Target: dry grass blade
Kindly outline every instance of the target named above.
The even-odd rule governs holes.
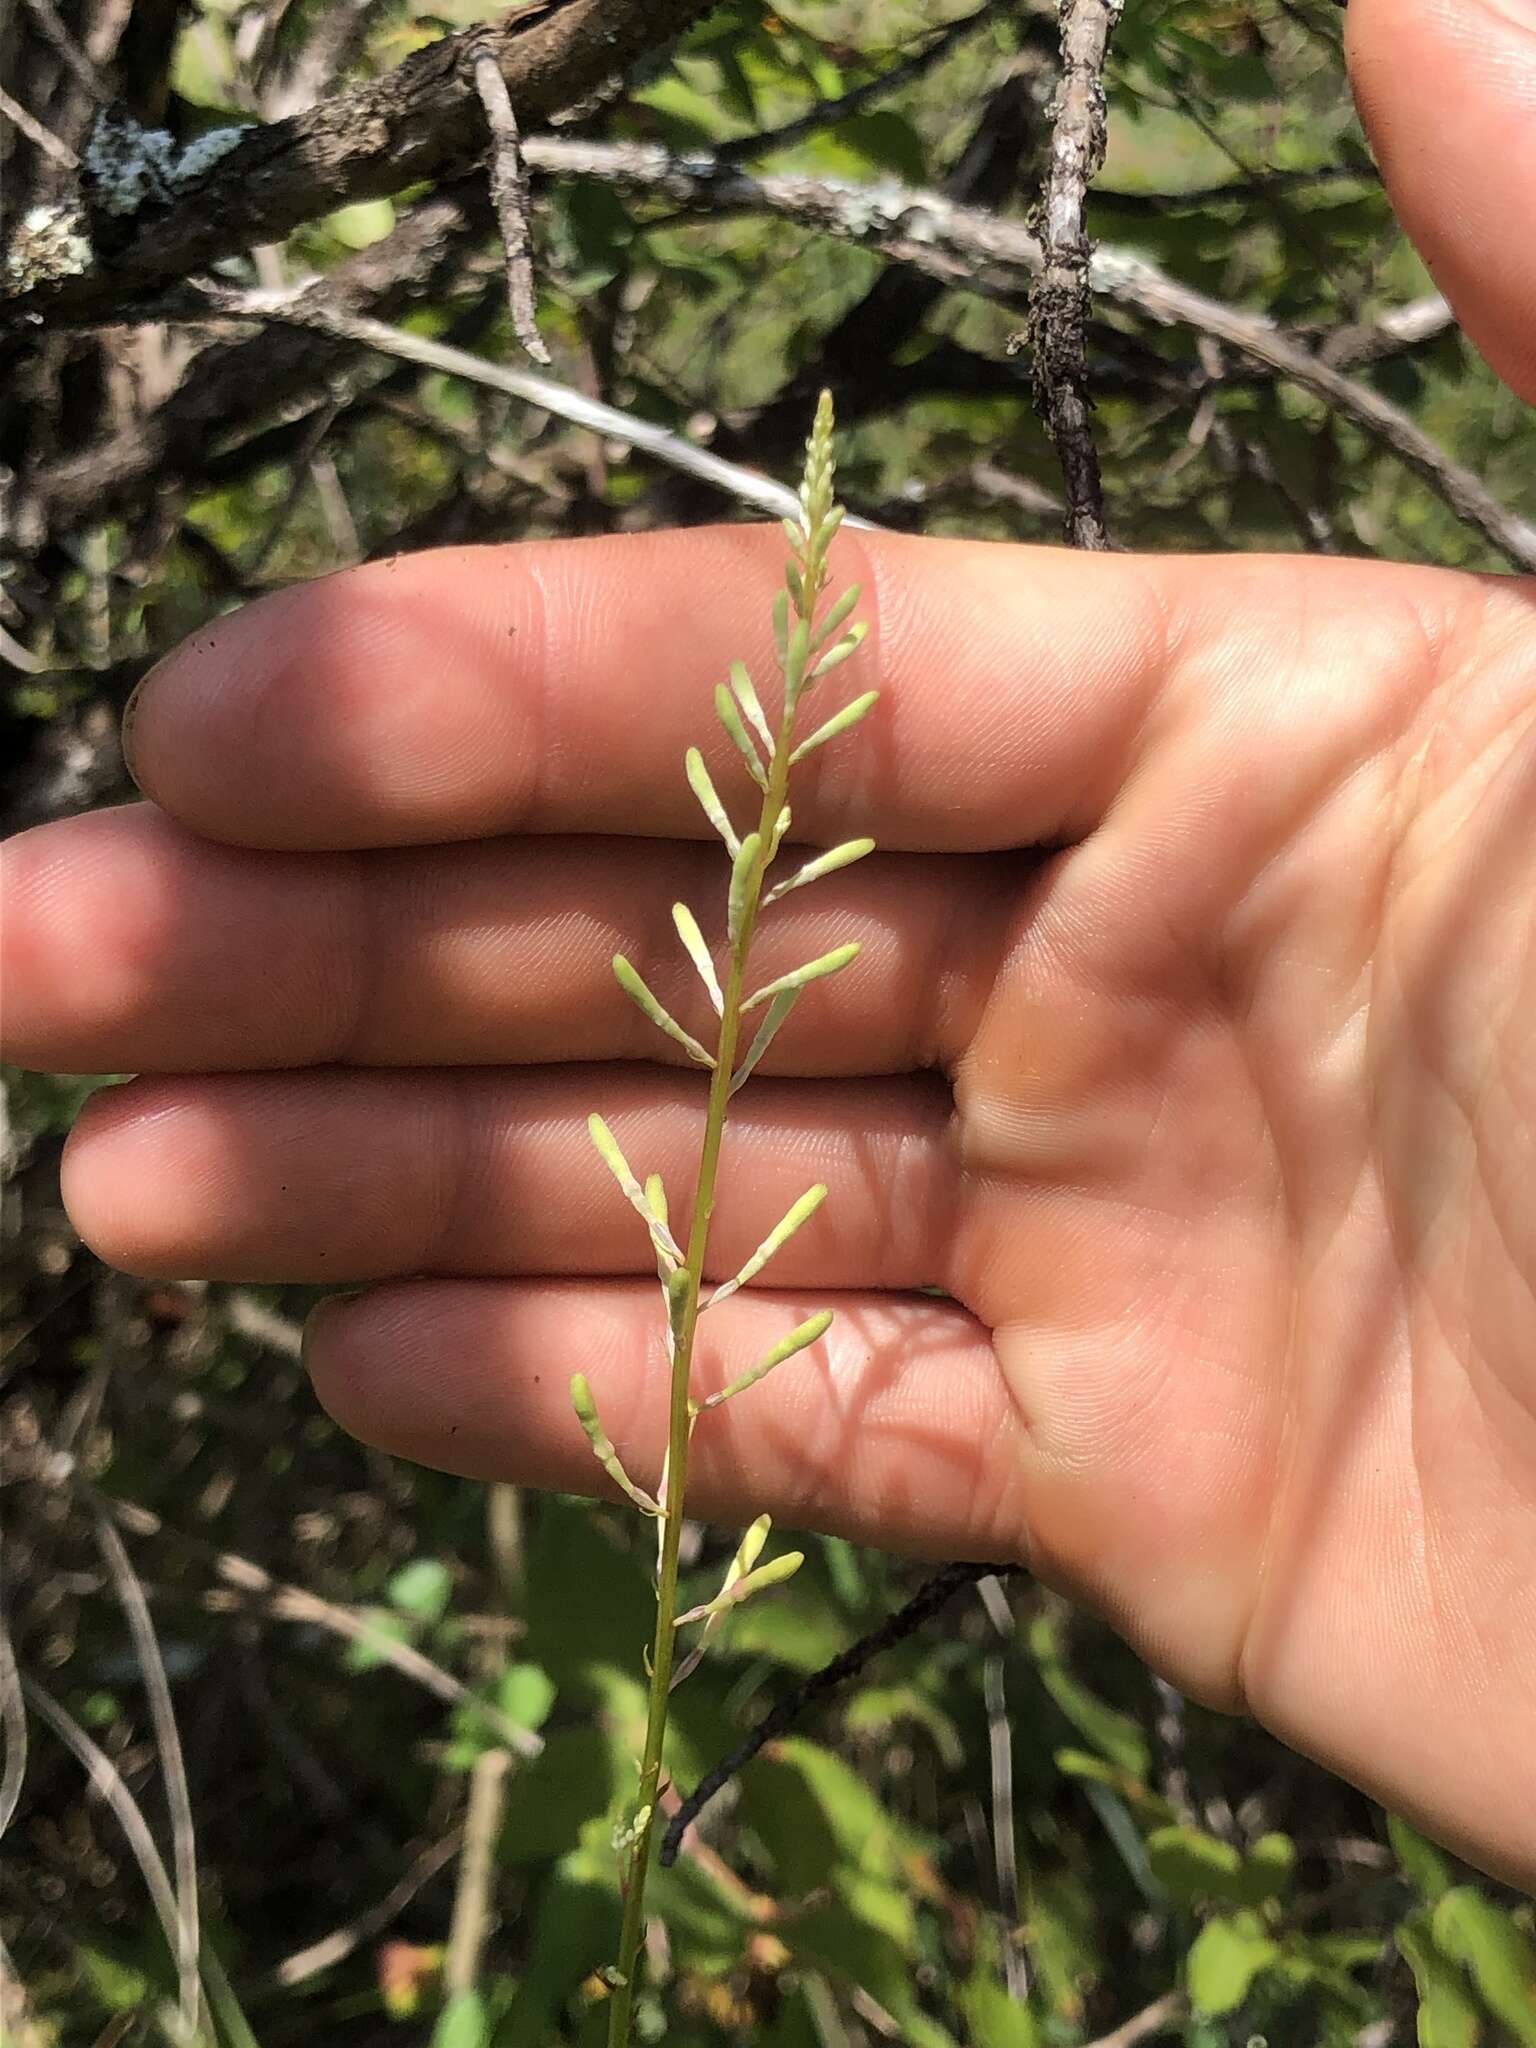
[[[0,1613],[0,1725],[4,1738],[3,1766],[0,1770],[0,1838],[4,1835],[19,1803],[27,1767],[27,1722],[19,1675],[7,1617]]]
[[[146,1692],[171,1824],[175,1878],[176,1937],[173,1950],[176,1960],[180,2016],[184,2032],[195,2038],[203,2019],[199,1971],[200,1937],[195,1830],[179,1732],[165,1666],[142,1587],[118,1533],[99,1507],[94,1516],[96,1538],[128,1623]]]

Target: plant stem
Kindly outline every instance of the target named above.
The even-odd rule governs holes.
[[[690,1408],[691,1368],[719,1160],[740,1033],[748,955],[788,782],[793,709],[787,702],[777,739],[758,824],[759,844],[728,969],[685,1263],[687,1282],[684,1310],[678,1325],[671,1375],[668,1456],[646,1734],[638,1791],[639,1824],[630,1859],[608,2037],[609,2048],[628,2048],[644,1921],[644,1896],[659,1798],[676,1634],[678,1564],[693,1413]]]

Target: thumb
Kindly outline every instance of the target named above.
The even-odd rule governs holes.
[[[1536,400],[1536,240],[1529,227],[1536,214],[1536,0],[1349,0],[1346,47],[1358,106],[1398,215],[1477,348],[1508,384],[1528,400]]]

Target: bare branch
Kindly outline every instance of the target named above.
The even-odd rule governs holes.
[[[74,150],[31,114],[0,87],[0,113],[41,150],[64,169],[72,171],[78,169],[79,159]]]
[[[477,1756],[471,1774],[459,1874],[443,1969],[445,1990],[450,1998],[474,1989],[489,1927],[495,1870],[494,1847],[500,1828],[511,1757],[506,1749],[489,1749]]]
[[[324,293],[300,287],[275,292],[235,290],[209,286],[194,295],[177,295],[156,304],[154,318],[265,320],[311,328],[519,398],[577,424],[620,439],[777,517],[794,517],[798,500],[793,490],[741,465],[727,462],[670,431],[620,411],[567,386],[537,374],[499,365],[372,318],[333,310]]]
[[[497,60],[487,51],[481,51],[474,57],[474,78],[492,140],[488,169],[490,188],[505,251],[509,311],[515,334],[527,353],[537,362],[547,366],[552,359],[537,329],[535,284],[532,259],[529,184],[521,153],[515,114]]]
[[[1062,78],[1056,101],[1046,181],[1040,211],[1041,267],[1030,288],[1027,336],[1031,352],[1037,404],[1047,422],[1060,460],[1068,502],[1066,537],[1073,546],[1100,552],[1108,547],[1100,469],[1092,434],[1086,351],[1090,282],[1090,245],[1085,226],[1087,189],[1103,162],[1106,144],[1106,106],[1102,77],[1110,36],[1121,14],[1122,0],[1060,0]]]
[[[388,1928],[419,1890],[451,1860],[460,1847],[461,1835],[456,1831],[422,1851],[383,1899],[328,1935],[285,1958],[272,1973],[276,1982],[286,1987],[297,1985],[346,1959],[356,1949]]]
[[[96,247],[88,265],[76,275],[32,285],[0,301],[10,323],[129,309],[134,298],[251,247],[281,239],[296,226],[354,201],[391,196],[409,185],[467,169],[477,153],[480,129],[472,58],[483,48],[493,56],[524,118],[548,119],[705,12],[705,0],[533,0],[494,26],[481,25],[442,38],[408,56],[396,70],[278,122],[250,124],[214,159],[203,149],[199,174],[178,183],[167,201],[140,204],[122,221],[98,210],[91,218]]]

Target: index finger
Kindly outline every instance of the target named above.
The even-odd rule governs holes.
[[[269,596],[197,632],[148,677],[131,703],[124,736],[137,781],[162,807],[205,836],[262,848],[329,849],[441,842],[508,832],[601,832],[693,837],[708,831],[680,771],[685,748],[699,744],[729,805],[745,789],[742,768],[712,712],[712,692],[734,659],[745,659],[765,693],[775,669],[769,609],[785,557],[777,528],[730,527],[450,550],[374,563]],[[1046,549],[845,531],[833,552],[833,591],[858,581],[869,640],[820,687],[828,712],[871,687],[883,700],[855,743],[833,743],[797,770],[794,837],[821,840],[857,829],[893,849],[981,849],[1078,837],[1096,821],[1167,662],[1168,568],[1129,557],[1080,557]]]

